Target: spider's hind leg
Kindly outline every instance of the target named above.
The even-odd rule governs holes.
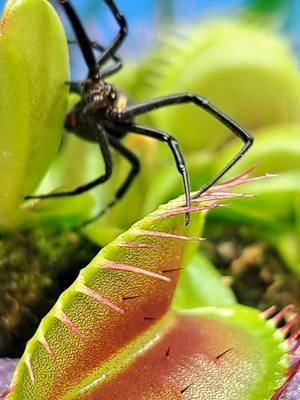
[[[131,165],[131,168],[125,180],[119,187],[116,192],[112,201],[103,209],[97,213],[94,217],[87,221],[85,221],[84,226],[94,221],[99,218],[105,214],[119,202],[124,196],[127,192],[131,186],[135,178],[138,174],[140,170],[140,163],[138,159],[135,154],[125,147],[118,139],[111,135],[109,137],[109,142],[112,147],[125,158],[126,158]]]
[[[186,207],[189,208],[191,207],[191,203],[190,184],[189,177],[185,161],[183,155],[181,151],[178,143],[176,139],[167,133],[163,131],[149,127],[135,124],[128,124],[126,130],[129,132],[135,133],[153,138],[154,139],[167,143],[173,155],[178,171],[181,175],[185,194]],[[185,221],[188,226],[190,219],[190,213],[187,211]]]

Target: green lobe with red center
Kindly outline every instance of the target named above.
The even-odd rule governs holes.
[[[57,303],[41,323],[34,337],[29,341],[24,354],[16,370],[9,399],[107,399],[201,399],[202,393],[209,399],[217,398],[221,392],[224,400],[240,399],[267,400],[282,382],[288,361],[283,337],[277,333],[271,322],[265,321],[257,311],[240,307],[223,309],[205,308],[176,313],[172,309],[172,301],[181,271],[189,260],[197,242],[206,210],[217,206],[216,195],[210,194],[194,200],[190,211],[200,211],[200,215],[193,215],[190,226],[186,227],[184,221],[185,210],[179,200],[169,203],[136,224],[129,230],[103,249],[81,273],[72,286],[62,294]],[[222,198],[222,188],[218,186],[218,199]]]

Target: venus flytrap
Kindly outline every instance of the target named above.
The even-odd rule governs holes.
[[[269,400],[276,395],[277,388],[285,384],[290,358],[288,354],[289,344],[284,338],[294,328],[294,323],[289,323],[281,330],[275,329],[290,307],[277,314],[273,307],[263,315],[253,309],[229,304],[233,299],[224,300],[224,307],[217,307],[214,299],[207,294],[202,297],[202,308],[194,308],[199,301],[199,286],[206,284],[206,278],[202,281],[199,274],[198,285],[192,286],[180,277],[196,248],[195,243],[201,242],[199,224],[207,211],[220,206],[219,201],[240,195],[227,192],[231,186],[250,181],[247,173],[230,182],[211,189],[205,195],[195,198],[189,211],[194,215],[188,228],[184,223],[185,208],[182,197],[163,206],[137,223],[102,250],[80,274],[75,282],[60,297],[51,311],[42,321],[34,337],[28,342],[25,352],[18,365],[11,386],[1,397],[9,400],[23,398],[51,400],[74,399],[123,398],[125,389],[128,399],[195,399],[204,393],[207,399],[238,400]],[[172,304],[176,290],[181,291],[181,300],[175,304],[175,310]],[[213,291],[218,289],[218,277],[210,281]],[[208,277],[211,273],[206,267],[203,275]],[[186,302],[191,298],[195,299],[190,304]],[[201,271],[202,259],[198,266]]]

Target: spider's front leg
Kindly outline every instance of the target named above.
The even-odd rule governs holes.
[[[84,58],[89,70],[89,76],[96,78],[99,76],[99,71],[108,59],[112,58],[119,59],[115,54],[123,42],[127,35],[128,31],[128,25],[126,20],[117,7],[113,0],[104,0],[107,5],[110,9],[120,28],[118,33],[111,45],[106,48],[103,48],[103,52],[97,61],[94,55],[92,48],[92,44],[75,10],[69,0],[59,0],[66,13],[73,28]],[[123,65],[119,62],[119,67],[112,71],[109,71],[108,74],[111,74],[117,71]],[[101,51],[102,46],[96,44]]]
[[[178,143],[176,139],[167,133],[153,128],[132,123],[129,124],[124,124],[123,129],[127,131],[132,133],[136,133],[141,135],[150,137],[163,142],[167,143],[172,153],[176,163],[177,168],[182,178],[185,195],[186,208],[191,208],[191,203],[190,184],[188,172],[184,158]],[[190,220],[190,213],[187,211],[185,219],[186,225],[188,225]],[[120,117],[123,118],[124,114]]]
[[[231,130],[233,134],[240,138],[244,143],[243,147],[240,150],[228,164],[212,179],[205,185],[201,189],[195,196],[196,198],[202,193],[206,191],[214,185],[226,172],[230,170],[247,151],[253,142],[253,136],[241,127],[234,121],[206,99],[198,95],[191,93],[180,93],[172,95],[149,100],[129,107],[124,112],[122,117],[131,119],[135,117],[163,107],[188,103],[192,103],[211,114],[216,119],[220,121],[224,125]]]
[[[121,13],[113,0],[104,0],[107,5],[110,9],[120,28],[118,33],[116,37],[113,41],[111,45],[107,48],[101,56],[97,63],[99,68],[107,61],[107,59],[111,57],[111,55],[115,54],[122,44],[128,33],[128,26],[127,22],[125,18]]]
[[[140,170],[140,163],[138,159],[134,153],[123,145],[117,137],[115,137],[113,131],[109,136],[109,142],[112,147],[131,164],[131,168],[124,182],[120,185],[115,194],[113,199],[105,208],[100,211],[93,217],[89,220],[84,223],[85,226],[90,223],[99,218],[106,213],[118,203],[128,191],[135,178],[138,174]]]

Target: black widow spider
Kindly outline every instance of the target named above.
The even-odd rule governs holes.
[[[67,115],[65,123],[65,128],[86,140],[99,143],[105,165],[105,173],[96,179],[71,191],[63,192],[56,192],[44,195],[29,196],[25,199],[36,199],[78,195],[95,187],[107,181],[111,176],[113,167],[110,147],[112,147],[130,162],[131,169],[126,179],[116,192],[114,198],[103,211],[96,216],[93,220],[101,215],[116,204],[126,193],[140,169],[140,163],[136,156],[121,143],[121,139],[130,132],[150,137],[168,144],[176,162],[177,168],[182,177],[185,195],[186,217],[186,224],[189,223],[189,209],[191,205],[190,183],[186,164],[176,139],[165,132],[151,127],[140,125],[135,122],[135,117],[144,114],[162,107],[187,103],[192,103],[208,112],[226,126],[245,143],[243,147],[225,167],[196,194],[199,195],[207,190],[229,170],[245,153],[253,142],[253,137],[236,123],[206,99],[193,93],[180,93],[148,100],[137,104],[127,105],[127,98],[112,85],[106,82],[105,78],[119,70],[122,66],[122,62],[116,53],[127,35],[128,28],[126,20],[117,7],[113,0],[103,0],[111,11],[119,26],[119,32],[109,47],[106,48],[94,42],[90,41],[77,14],[68,0],[60,0],[74,30],[79,45],[88,68],[88,76],[83,82],[70,82],[71,90],[81,94],[81,99]],[[107,61],[113,61],[113,65],[103,70],[103,67]],[[96,60],[93,49],[100,51],[100,58]]]

